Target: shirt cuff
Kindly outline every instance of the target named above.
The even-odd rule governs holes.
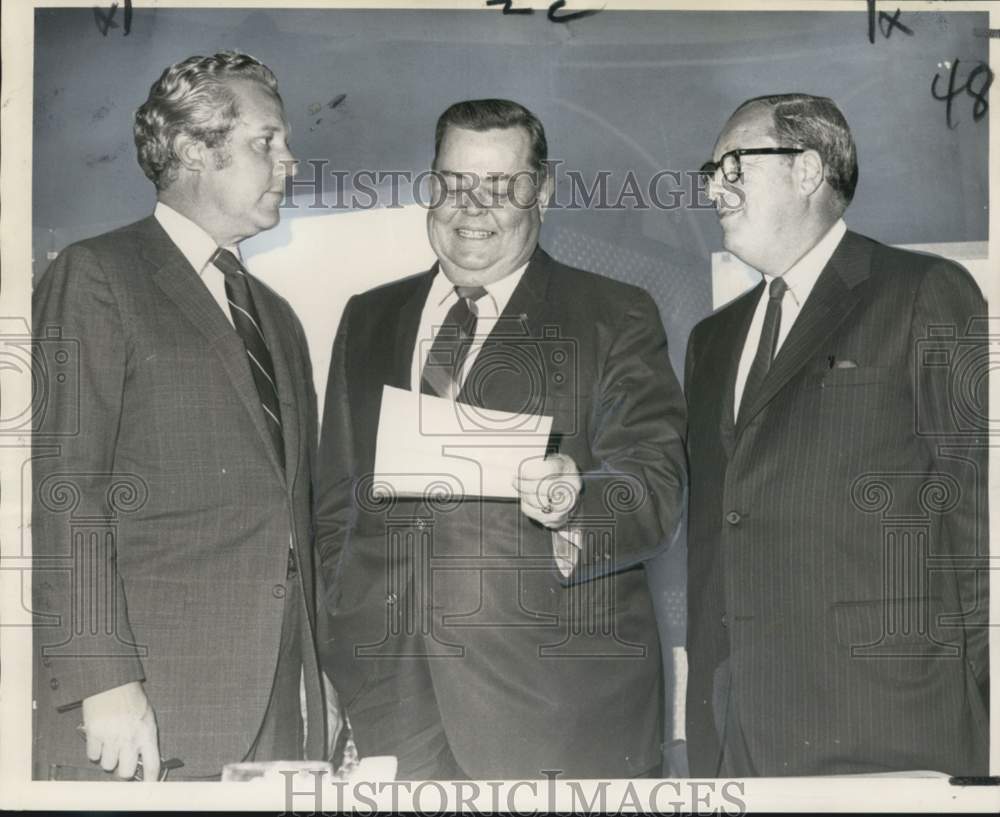
[[[582,547],[583,537],[583,531],[576,528],[565,528],[551,533],[552,539],[553,553],[556,565],[563,577],[568,577],[576,567]]]

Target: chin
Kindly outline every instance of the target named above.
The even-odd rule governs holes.
[[[257,222],[258,231],[268,230],[276,226],[280,220],[280,214],[277,210],[272,213],[265,213]]]
[[[730,253],[738,256],[742,258],[744,252],[748,249],[740,239],[739,232],[736,224],[727,225],[723,222],[722,229],[722,243],[725,250]]]
[[[485,258],[481,255],[473,253],[453,253],[444,256],[450,261],[452,265],[464,270],[476,271],[488,268],[496,261],[492,259]]]

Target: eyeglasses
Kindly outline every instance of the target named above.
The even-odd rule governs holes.
[[[707,181],[713,179],[717,171],[721,168],[723,177],[728,182],[732,183],[742,180],[741,156],[754,155],[788,155],[805,153],[805,149],[782,147],[771,147],[769,148],[736,149],[723,154],[719,162],[709,161],[703,164],[699,171]]]

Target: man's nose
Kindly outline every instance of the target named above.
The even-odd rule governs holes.
[[[722,201],[726,191],[721,182],[721,176],[720,171],[716,170],[708,179],[706,191],[708,198],[717,205]]]
[[[721,173],[717,172],[709,181],[707,190],[707,194],[709,198],[718,209],[738,209],[742,204],[743,198],[741,192],[730,184],[728,185],[724,184],[722,178]]]
[[[471,187],[462,197],[460,203],[460,207],[464,210],[466,215],[475,216],[479,215],[485,211],[486,207],[485,203],[482,199],[484,195],[483,191],[476,187]]]
[[[274,173],[275,176],[289,177],[293,176],[297,170],[298,161],[287,146],[285,146],[275,154]]]

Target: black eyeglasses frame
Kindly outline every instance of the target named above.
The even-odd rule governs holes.
[[[713,179],[717,171],[722,169],[723,177],[727,182],[734,183],[742,180],[742,168],[740,157],[744,156],[767,155],[794,155],[806,152],[805,148],[775,147],[759,148],[735,149],[723,154],[718,162],[710,161],[704,163],[698,171],[708,180]],[[731,167],[726,170],[727,159]]]

